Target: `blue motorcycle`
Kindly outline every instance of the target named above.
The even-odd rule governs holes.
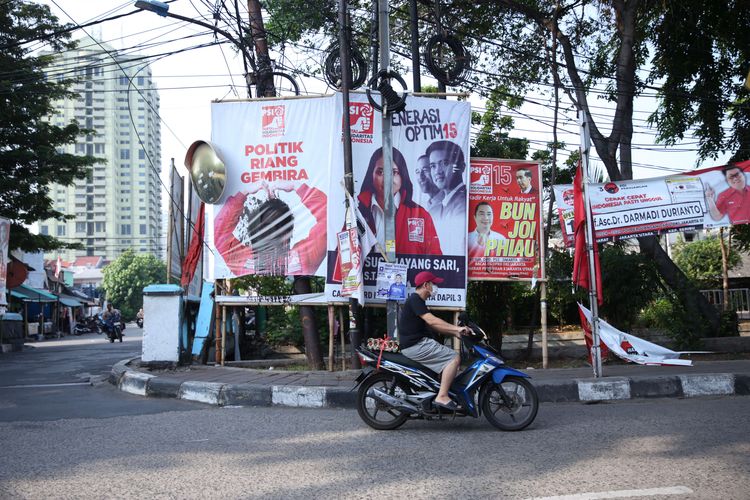
[[[359,415],[366,424],[377,430],[394,430],[410,419],[440,419],[448,415],[478,417],[483,414],[492,425],[503,431],[519,431],[531,424],[537,415],[539,402],[537,392],[529,380],[529,376],[506,365],[498,352],[487,344],[487,336],[478,326],[462,317],[460,323],[470,327],[474,335],[461,337],[462,368],[469,363],[455,378],[449,393],[458,406],[457,410],[449,413],[433,404],[440,385],[439,374],[399,353],[362,347],[356,350],[364,368],[356,380],[358,389],[357,408]]]

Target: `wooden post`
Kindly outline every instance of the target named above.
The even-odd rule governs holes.
[[[221,308],[221,366],[224,366],[225,362],[226,346],[226,335],[227,327],[226,329],[227,323],[226,306],[222,305]]]
[[[215,319],[215,358],[214,360],[217,364],[221,362],[221,329],[220,325],[221,325],[220,309],[215,299],[214,305],[215,311],[214,317]],[[221,280],[217,278],[215,285],[215,297],[221,294]]]
[[[328,304],[327,308],[328,310],[329,337],[329,345],[328,354],[329,358],[328,365],[328,371],[334,371],[334,344],[335,346],[334,332],[335,312],[333,304]]]
[[[341,341],[341,350],[342,372],[346,369],[345,343],[344,330],[344,324],[343,309],[339,307],[338,313],[339,311],[339,329]]]

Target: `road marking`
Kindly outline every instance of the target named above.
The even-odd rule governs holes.
[[[91,385],[91,382],[77,382],[73,383],[69,383],[47,384],[42,384],[22,385],[0,386],[0,389],[5,389],[28,388],[44,388],[57,387],[72,386]]]
[[[632,490],[623,490],[585,493],[558,496],[538,497],[534,497],[528,500],[593,500],[619,498],[643,497],[663,495],[683,495],[695,493],[691,489],[683,486],[675,486],[673,487],[655,488]]]

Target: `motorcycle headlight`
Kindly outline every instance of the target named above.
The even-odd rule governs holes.
[[[497,366],[500,366],[504,364],[504,362],[500,359],[495,356],[490,355],[485,359],[491,363]]]

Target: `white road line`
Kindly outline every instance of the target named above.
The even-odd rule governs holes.
[[[42,388],[57,387],[72,386],[91,385],[91,382],[78,382],[74,383],[69,383],[47,384],[42,384],[22,385],[0,386],[0,389],[6,389],[29,388]]]
[[[683,486],[675,486],[673,487],[655,488],[632,490],[623,490],[585,493],[558,496],[538,497],[534,497],[527,500],[593,500],[619,498],[645,497],[663,495],[685,495],[694,493],[691,489]]]

